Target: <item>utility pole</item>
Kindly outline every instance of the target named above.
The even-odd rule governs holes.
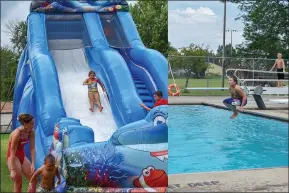
[[[235,32],[239,32],[236,30],[226,30],[226,32],[231,32],[231,58],[232,56],[232,52],[233,48],[232,43],[232,33]]]
[[[224,78],[225,76],[224,71],[225,73],[224,69],[225,55],[225,43],[226,27],[226,0],[224,0],[224,12],[223,27],[223,44],[222,59],[222,87],[224,87]]]

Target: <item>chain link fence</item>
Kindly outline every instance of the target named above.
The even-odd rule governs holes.
[[[1,102],[0,122],[1,134],[6,134],[11,132],[12,118],[12,113],[13,103],[9,101],[5,101],[7,102]]]
[[[276,59],[252,58],[238,58],[224,57],[223,69],[222,66],[222,57],[206,56],[178,56],[170,55],[168,59],[172,70],[168,73],[169,80],[169,84],[173,84],[173,76],[176,83],[181,89],[181,95],[228,95],[228,90],[195,90],[193,91],[185,90],[185,88],[190,87],[203,87],[207,88],[212,87],[226,87],[228,86],[226,74],[226,69],[244,69],[253,70],[270,71]],[[277,79],[276,74],[272,74],[264,76],[264,73],[251,73],[249,72],[245,74],[238,74],[238,76],[245,78],[249,78],[253,79],[260,78],[266,79],[270,78]],[[284,58],[287,73],[288,72],[289,60]],[[224,80],[223,77],[223,73],[224,75]]]

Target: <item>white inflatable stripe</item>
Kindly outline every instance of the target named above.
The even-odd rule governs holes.
[[[139,182],[143,189],[144,189],[148,192],[158,192],[156,190],[152,188],[147,185],[144,179],[144,177],[142,174],[139,179]]]

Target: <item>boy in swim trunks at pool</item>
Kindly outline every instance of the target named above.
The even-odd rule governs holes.
[[[232,116],[229,118],[234,119],[238,114],[238,112],[236,106],[240,106],[240,109],[238,110],[243,110],[243,108],[247,103],[247,97],[245,93],[243,91],[240,86],[237,85],[237,78],[234,76],[229,78],[229,90],[231,94],[231,98],[225,99],[223,102],[228,108],[234,112]]]
[[[56,166],[56,162],[55,158],[52,154],[48,154],[45,158],[44,161],[44,165],[39,168],[33,175],[31,178],[29,185],[29,188],[30,190],[33,185],[32,184],[36,182],[38,176],[40,175],[41,179],[40,183],[37,189],[36,188],[36,192],[56,192],[55,187],[55,182],[54,180],[56,175],[57,179],[58,179],[56,184],[59,185],[60,183],[60,175],[58,171],[58,167]]]
[[[101,105],[100,98],[98,90],[97,84],[100,84],[102,87],[99,80],[96,76],[95,72],[94,71],[90,71],[88,76],[89,76],[83,83],[83,85],[88,85],[88,95],[90,102],[90,109],[88,109],[92,112],[94,112],[94,102],[97,106],[98,105],[100,112],[102,112],[103,108]],[[105,90],[103,87],[103,90]]]
[[[285,79],[284,78],[285,66],[284,59],[283,61],[281,53],[278,53],[277,55],[277,59],[275,61],[274,65],[273,65],[271,70],[269,71],[271,71],[275,68],[277,68],[277,75],[278,79],[277,84],[278,88],[281,87],[283,87],[282,81],[278,81],[281,80]]]
[[[156,102],[155,101],[154,107],[156,107],[162,105],[168,105],[168,100],[163,98],[163,93],[160,91],[156,91],[154,94],[154,98]],[[152,109],[143,104],[140,105],[145,109],[149,111]]]

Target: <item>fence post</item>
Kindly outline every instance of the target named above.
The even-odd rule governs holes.
[[[207,76],[206,80],[207,78],[207,88],[210,86],[209,85],[209,80]],[[208,90],[208,89],[207,90],[206,88],[207,97],[209,95]]]

